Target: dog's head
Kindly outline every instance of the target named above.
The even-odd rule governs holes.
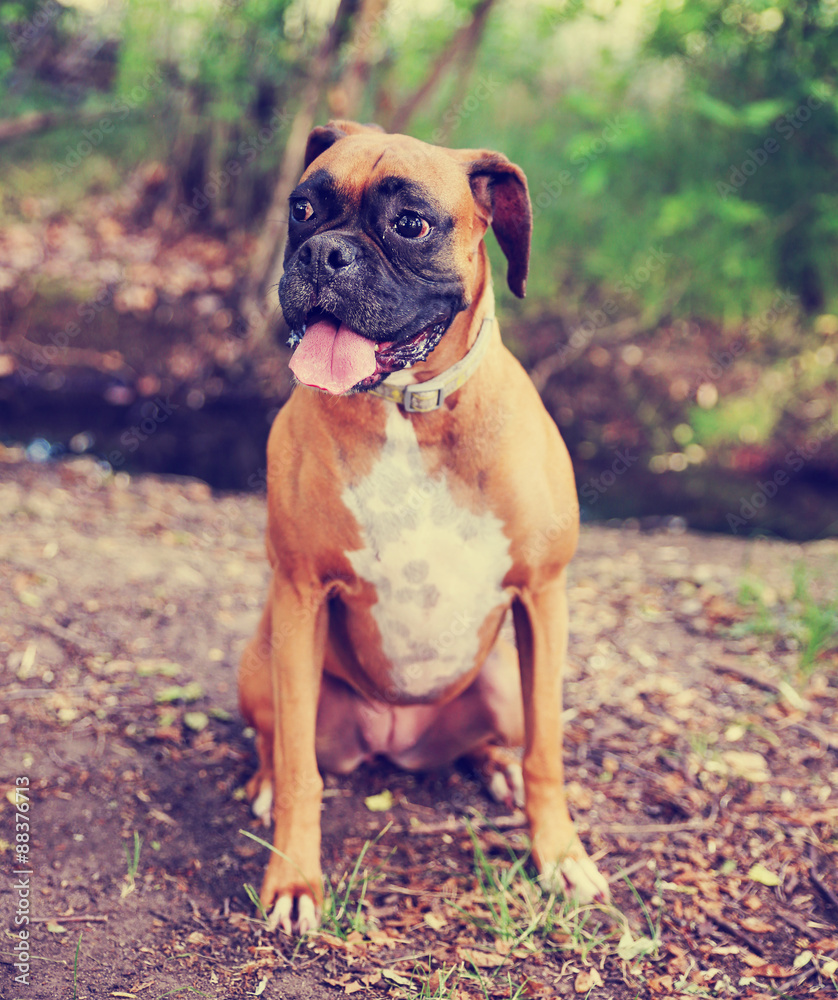
[[[290,198],[289,232],[278,296],[297,349],[292,367],[300,380],[335,393],[371,388],[393,372],[425,359],[439,342],[457,314],[470,305],[486,230],[491,225],[508,262],[508,283],[514,293],[523,298],[528,268],[532,216],[524,173],[501,154],[478,150],[449,150],[352,122],[335,122],[313,130],[308,139],[305,174]]]

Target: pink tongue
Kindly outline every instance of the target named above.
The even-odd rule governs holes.
[[[300,382],[337,394],[346,392],[359,382],[375,373],[377,365],[373,342],[361,336],[342,323],[338,326],[336,320],[322,319],[309,326],[291,358],[290,368]]]

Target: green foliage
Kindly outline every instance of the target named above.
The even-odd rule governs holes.
[[[804,564],[797,564],[794,569],[794,598],[796,613],[793,627],[801,647],[800,671],[805,677],[812,673],[821,654],[834,647],[838,647],[838,597],[819,601],[812,596],[810,584]]]
[[[609,321],[630,313],[649,325],[673,317],[713,317],[729,324],[763,309],[777,287],[790,288],[807,311],[838,311],[838,196],[833,179],[838,150],[838,91],[833,60],[838,43],[838,7],[830,0],[665,0],[649,5],[583,0],[524,0],[494,6],[473,65],[457,60],[408,125],[410,132],[443,145],[500,148],[526,169],[534,202],[534,245],[527,307],[515,302],[497,281],[504,307],[578,315],[609,305]],[[96,156],[128,158],[122,139],[143,127],[148,141],[136,143],[136,156],[168,149],[184,179],[183,198],[238,151],[241,141],[279,112],[286,123],[297,110],[309,67],[333,13],[305,0],[226,0],[218,5],[127,0],[119,13],[97,27],[66,7],[39,30],[53,33],[59,48],[83,30],[118,39],[116,74],[109,91],[70,92],[29,72],[36,19],[50,0],[20,0],[0,6],[0,92],[8,114],[60,104],[113,114],[118,101],[130,101],[131,132],[121,131],[115,149],[103,144]],[[449,0],[427,11],[390,2],[372,28],[374,63],[358,118],[384,121],[421,83],[458,28],[469,23],[476,0]],[[249,182],[255,189],[238,207],[238,218],[264,209],[285,131],[270,152],[249,166]],[[331,67],[330,85],[336,82],[355,54],[346,44]],[[78,183],[90,173],[93,158],[73,176]],[[325,93],[320,118],[329,115]]]
[[[738,598],[741,605],[749,611],[749,617],[731,630],[733,636],[750,635],[771,636],[792,644],[800,652],[797,667],[800,678],[807,679],[820,664],[829,662],[826,654],[832,654],[833,660],[838,651],[838,597],[835,592],[834,581],[821,581],[817,587],[804,565],[800,562],[792,568],[793,589],[788,600],[780,601],[770,588],[758,578],[750,576],[741,580]]]

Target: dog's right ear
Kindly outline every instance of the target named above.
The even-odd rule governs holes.
[[[376,124],[362,124],[345,120],[332,120],[325,126],[319,126],[314,128],[309,135],[305,155],[305,169],[309,166],[315,159],[339,140],[348,136],[366,132],[381,133],[386,131]]]

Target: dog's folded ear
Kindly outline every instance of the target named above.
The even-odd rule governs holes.
[[[385,130],[376,124],[362,124],[345,120],[331,120],[324,126],[315,127],[309,135],[305,155],[305,168],[337,141],[348,136],[365,132],[381,133]]]
[[[532,226],[532,211],[526,178],[522,170],[499,153],[489,151],[461,150],[457,152],[465,163],[468,171],[473,196],[477,205],[487,216],[500,246],[508,261],[507,280],[511,291],[520,298],[524,298],[528,271]]]

